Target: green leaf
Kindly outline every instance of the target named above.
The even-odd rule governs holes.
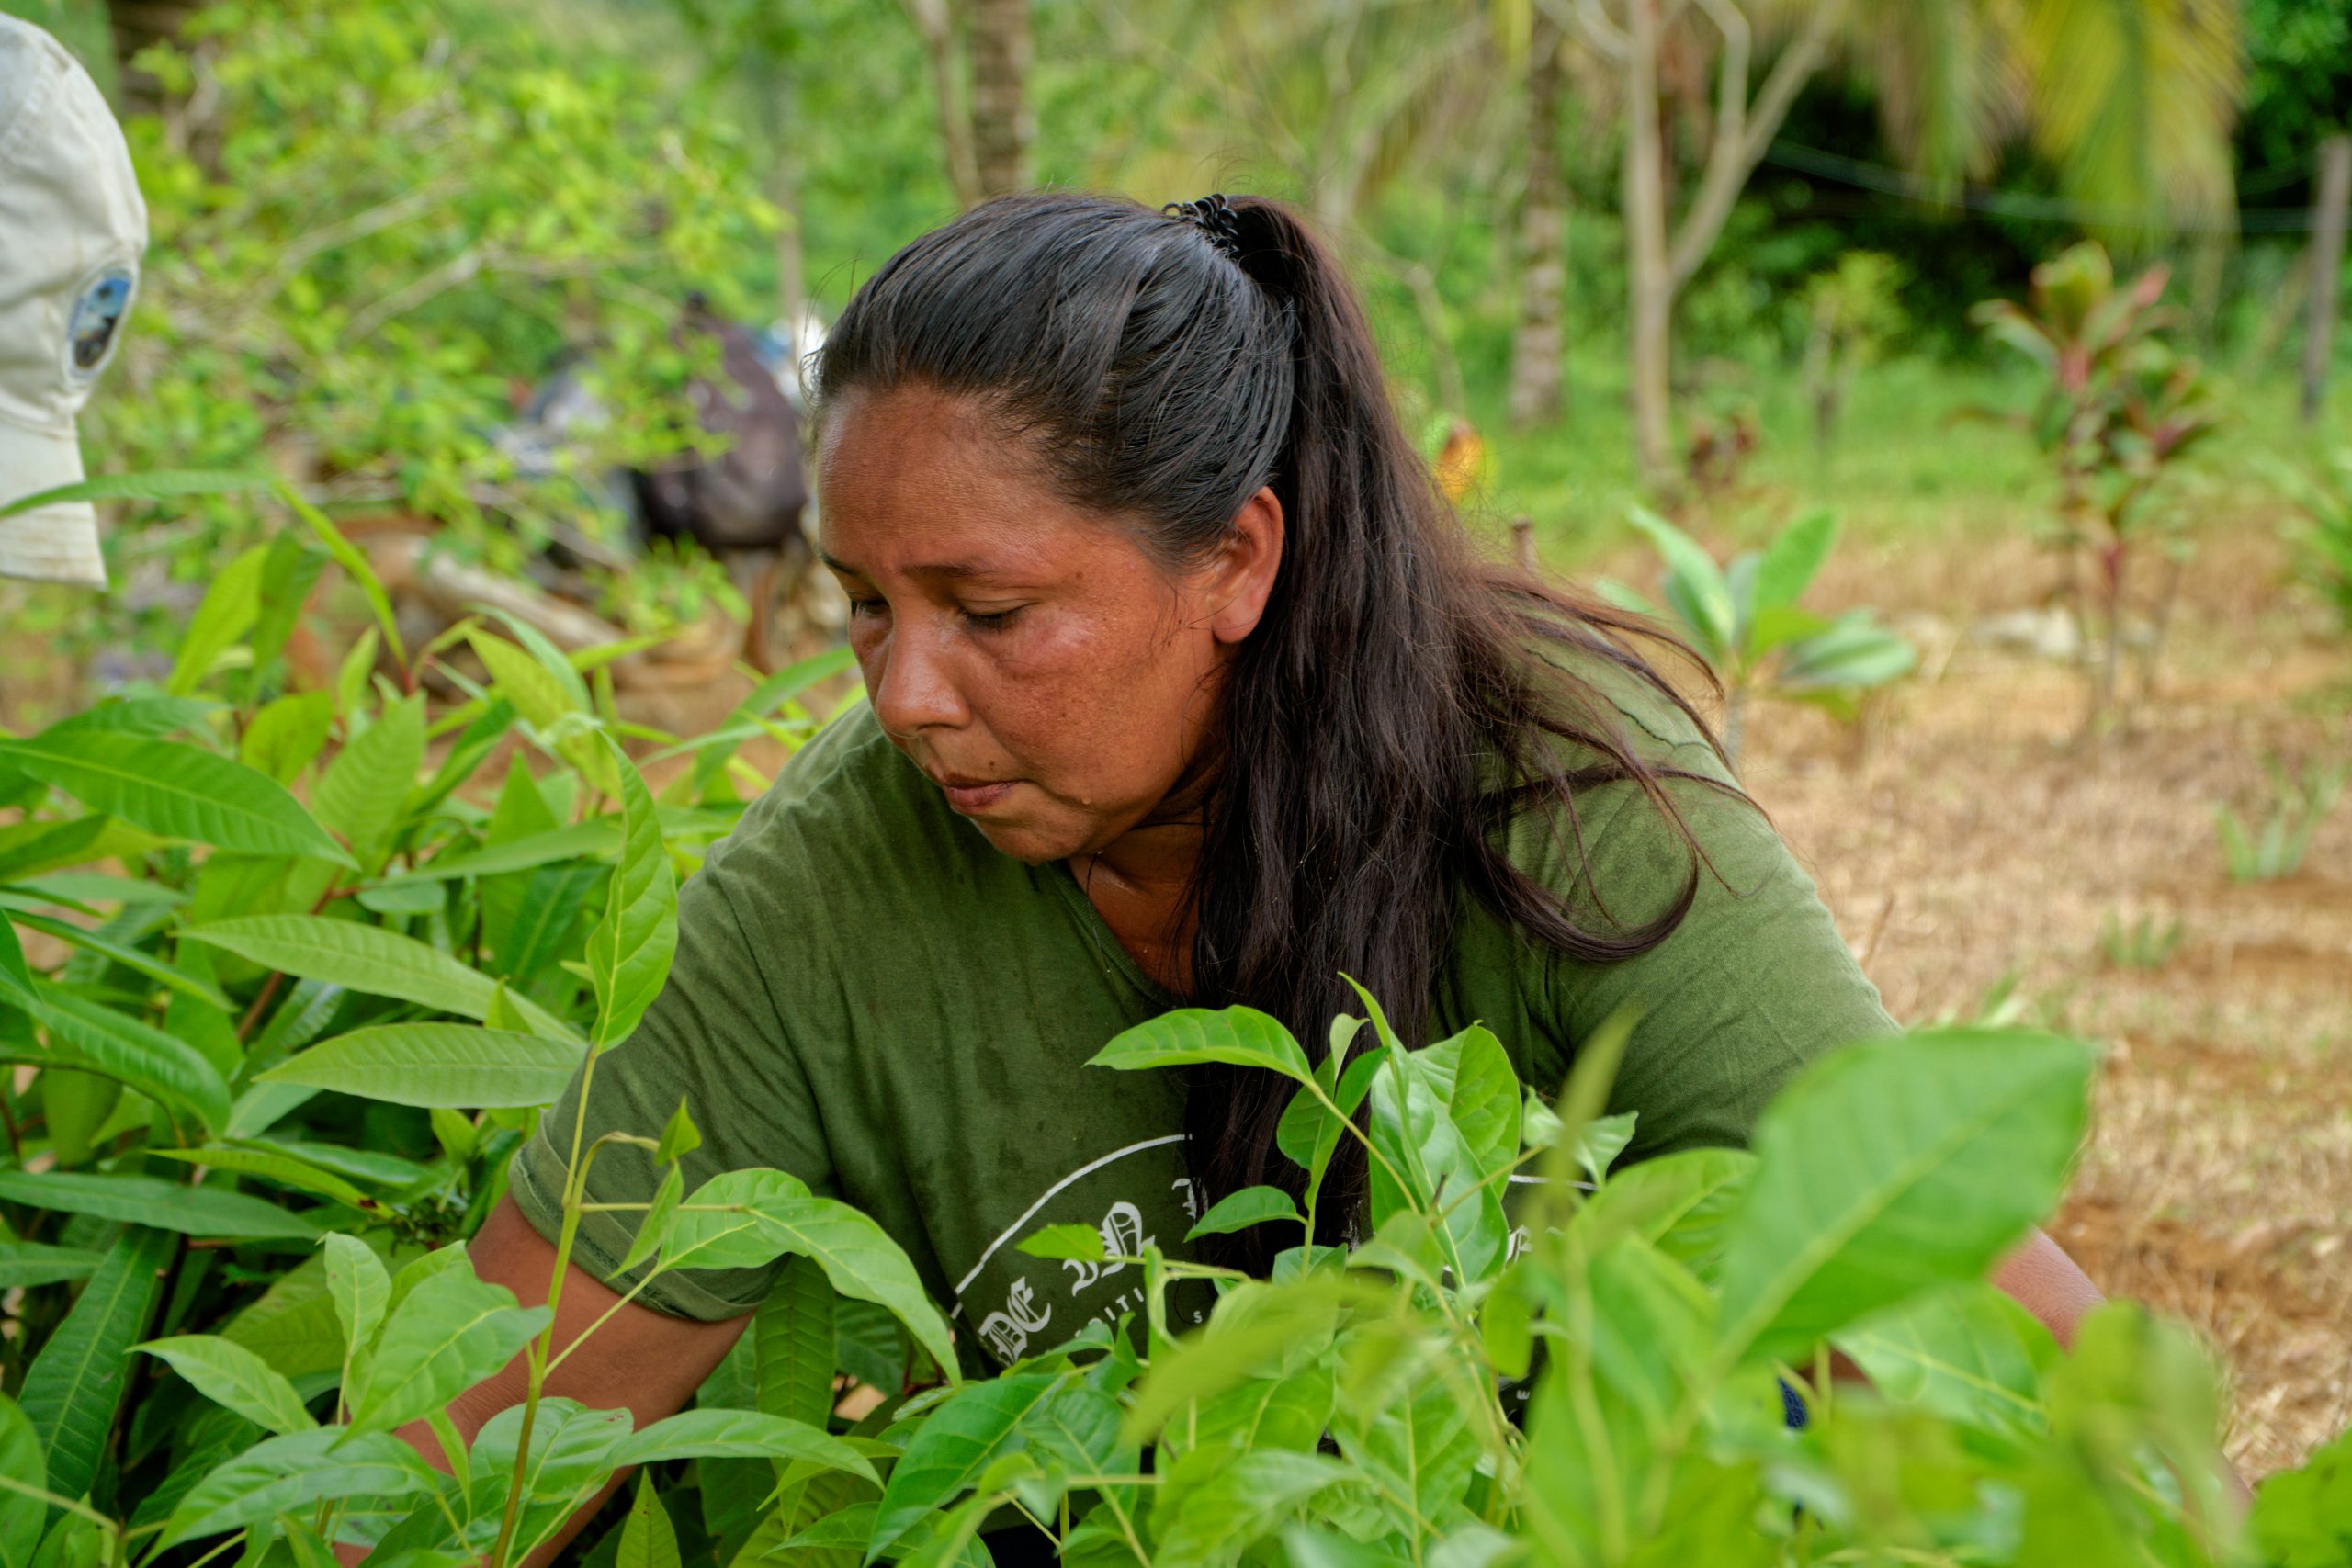
[[[164,1359],[208,1398],[277,1434],[306,1431],[317,1426],[290,1382],[249,1349],[214,1336],[188,1335],[149,1341],[131,1348]]]
[[[388,1433],[349,1435],[341,1427],[321,1427],[267,1439],[214,1469],[184,1496],[157,1545],[164,1547],[256,1524],[323,1500],[362,1497],[383,1499],[408,1496],[435,1489],[435,1474],[411,1446]]]
[[[246,635],[260,614],[260,581],[269,547],[256,546],[233,558],[213,579],[181,639],[165,689],[175,696],[185,696],[203,684],[220,656]]]
[[[312,810],[322,825],[342,836],[364,872],[373,872],[382,864],[386,844],[423,764],[425,746],[424,700],[421,694],[388,705],[376,721],[341,750],[320,777],[312,796]]]
[[[1639,1235],[1705,1280],[1715,1278],[1724,1245],[1725,1225],[1754,1168],[1754,1156],[1746,1151],[1710,1147],[1684,1151],[1644,1161],[1611,1179],[1589,1201],[1577,1210],[1572,1223],[1589,1253],[1597,1253],[1623,1235]]]
[[[196,746],[118,733],[78,732],[0,743],[0,761],[62,790],[88,807],[157,834],[255,854],[309,856],[348,866],[355,863],[279,783],[249,767]]]
[[[280,497],[311,527],[312,533],[367,599],[381,635],[398,664],[406,666],[408,660],[389,595],[363,553],[337,530],[329,517],[288,485],[281,483],[276,487]]]
[[[1282,1531],[1283,1561],[1292,1568],[1409,1568],[1410,1559],[1359,1542],[1335,1531],[1295,1523]]]
[[[664,1169],[653,1201],[640,1217],[629,1247],[616,1269],[614,1279],[626,1275],[668,1243],[684,1194],[684,1178],[680,1168],[673,1164]]]
[[[1865,612],[1856,612],[1824,631],[1790,646],[1773,675],[1775,686],[1786,694],[1868,689],[1898,679],[1917,666],[1917,651],[1899,635],[1871,623]]]
[[[0,1290],[40,1285],[85,1278],[101,1263],[103,1255],[87,1250],[32,1243],[12,1241],[0,1243]]]
[[[209,720],[219,705],[209,701],[178,696],[141,697],[112,696],[48,727],[41,734],[48,735],[96,730],[129,733],[158,739],[180,731],[206,732]]]
[[[315,1222],[255,1197],[135,1175],[53,1172],[37,1174],[0,1170],[0,1200],[204,1237],[230,1240],[313,1240],[322,1229]]]
[[[2257,1492],[2249,1519],[2249,1532],[2266,1562],[2277,1568],[2341,1568],[2352,1545],[2346,1521],[2352,1519],[2352,1427],[2312,1453],[2300,1470],[2271,1475]]]
[[[551,1318],[546,1306],[521,1308],[510,1289],[479,1280],[469,1263],[452,1262],[417,1285],[390,1313],[348,1397],[351,1433],[388,1432],[436,1408],[503,1367]]]
[[[2018,1441],[2048,1430],[2041,1395],[2041,1381],[2062,1355],[2054,1337],[2030,1312],[1988,1282],[1973,1280],[1920,1294],[1893,1309],[1871,1316],[1836,1336],[1834,1343],[1860,1367],[1878,1393],[1891,1402]]]
[[[0,519],[62,502],[125,500],[161,500],[190,495],[224,493],[275,486],[278,482],[274,476],[249,472],[187,470],[161,470],[137,474],[98,476],[26,495],[0,506]]]
[[[10,920],[0,919],[0,998],[20,1008],[33,1006],[38,997],[33,979],[17,936]]]
[[[1297,1042],[1277,1020],[1250,1008],[1232,1007],[1221,1010],[1186,1009],[1173,1010],[1121,1032],[1086,1064],[1125,1070],[1212,1064],[1261,1067],[1305,1085],[1312,1072]]]
[[[1760,558],[1756,583],[1756,604],[1758,611],[1793,606],[1815,579],[1834,547],[1838,529],[1837,513],[1826,508],[1815,508],[1789,524],[1772,542]]]
[[[362,1241],[343,1234],[330,1234],[323,1238],[327,1286],[348,1348],[354,1355],[368,1349],[382,1322],[389,1303],[390,1280],[382,1260]]]
[[[620,840],[620,823],[608,815],[469,852],[443,853],[414,869],[384,878],[378,886],[389,887],[413,882],[444,881],[464,876],[486,876],[613,852]]]
[[[616,1446],[628,1433],[630,1418],[626,1409],[591,1409],[571,1399],[542,1398],[530,1434],[530,1451],[521,1466],[520,1491],[525,1503],[516,1540],[526,1542],[553,1528],[613,1472]],[[467,1500],[477,1520],[495,1520],[516,1484],[517,1460],[525,1411],[521,1404],[509,1406],[484,1423],[473,1442],[467,1464],[473,1475]]]
[[[1660,1534],[1668,1490],[1663,1483],[1690,1415],[1709,1387],[1701,1369],[1712,1342],[1713,1300],[1691,1276],[1646,1243],[1628,1238],[1589,1258],[1564,1281],[1580,1331],[1552,1337],[1529,1424],[1528,1465],[1521,1493],[1531,1533],[1553,1561],[1628,1561],[1642,1543]],[[1670,1562],[1689,1560],[1668,1555],[1653,1561]]]
[[[1239,1190],[1216,1201],[1187,1233],[1187,1242],[1205,1235],[1233,1233],[1267,1221],[1280,1220],[1301,1224],[1305,1222],[1290,1194],[1272,1186],[1254,1186]]]
[[[1046,1259],[1101,1262],[1106,1258],[1107,1252],[1099,1226],[1072,1223],[1045,1226],[1015,1244],[1015,1250],[1029,1256]]]
[[[609,880],[604,868],[589,864],[566,864],[537,867],[519,891],[511,918],[493,934],[485,932],[485,940],[492,942],[494,970],[520,986],[561,957],[592,893]],[[485,888],[484,910],[487,920],[490,901]]]
[[[1387,1494],[1408,1499],[1422,1517],[1447,1517],[1463,1504],[1464,1493],[1484,1450],[1458,1393],[1440,1377],[1403,1390],[1371,1411],[1343,1411],[1333,1426],[1342,1454],[1364,1472],[1385,1482]]]
[[[865,1562],[871,1563],[926,1516],[970,1487],[1023,1422],[1062,1384],[1059,1374],[1014,1374],[968,1385],[929,1413],[890,1472],[866,1547]]]
[[[1334,1367],[1319,1360],[1281,1378],[1253,1378],[1196,1406],[1182,1430],[1186,1448],[1220,1444],[1246,1448],[1273,1447],[1316,1451],[1330,1421],[1337,1393]]]
[[[753,1331],[756,1398],[762,1412],[799,1421],[821,1429],[832,1408],[836,1355],[835,1315],[836,1295],[819,1265],[805,1257],[789,1258],[754,1317]]]
[[[546,662],[511,641],[477,631],[468,640],[493,679],[493,687],[560,756],[571,764],[590,784],[609,797],[621,789],[612,756],[601,733],[583,727],[593,713],[576,675],[560,658]]]
[[[0,1478],[15,1484],[11,1487],[0,1487],[0,1568],[30,1568],[46,1522],[48,1507],[42,1499],[21,1489],[47,1490],[46,1461],[42,1442],[16,1402],[0,1394]]]
[[[1720,670],[1727,666],[1736,655],[1736,615],[1728,582],[1712,557],[1690,536],[1662,517],[1637,504],[1629,508],[1629,520],[1649,541],[1667,565],[1666,596],[1703,655]]]
[[[216,945],[265,967],[373,995],[390,997],[476,1020],[486,1017],[498,988],[496,981],[428,944],[379,927],[319,916],[288,914],[242,917],[184,929],[182,938]],[[543,1010],[519,997],[511,999],[533,1028],[557,1039],[576,1038],[570,1030]]]
[[[686,1100],[682,1097],[676,1109],[669,1119],[659,1140],[655,1158],[658,1164],[671,1164],[702,1145],[702,1138],[689,1112]]]
[[[60,988],[45,987],[31,1013],[50,1032],[52,1044],[62,1043],[67,1050],[53,1055],[56,1065],[100,1073],[182,1112],[199,1126],[215,1130],[226,1127],[232,1105],[228,1085],[209,1061],[186,1043],[127,1015]]]
[[[17,926],[0,919],[0,1000],[27,1010],[41,998],[33,988],[33,973],[24,961],[24,942],[17,942]]]
[[[124,836],[143,840],[147,836],[101,815],[88,814],[58,820],[23,820],[0,829],[0,882],[14,883],[62,867],[85,864],[119,853],[137,853],[132,845],[123,844],[119,849],[105,840]],[[4,787],[8,770],[0,765],[0,787]]]
[[[1375,1230],[1394,1215],[1412,1209],[1444,1217],[1440,1235],[1448,1265],[1464,1280],[1483,1280],[1503,1259],[1510,1236],[1498,1182],[1489,1182],[1440,1094],[1446,1085],[1419,1060],[1426,1053],[1403,1053],[1391,1049],[1371,1086],[1370,1136],[1384,1158],[1374,1162],[1370,1176],[1370,1212]],[[1508,1100],[1515,1137],[1519,1096],[1515,1077]]]
[[[677,889],[652,797],[616,742],[603,739],[616,777],[623,809],[624,833],[620,856],[613,871],[605,913],[588,938],[587,957],[599,1005],[594,1039],[600,1051],[623,1043],[665,985],[677,943]]]
[[[239,743],[240,760],[282,784],[288,784],[321,754],[332,728],[336,711],[334,694],[324,691],[290,693],[264,705],[251,718]]]
[[[232,1145],[213,1145],[197,1148],[150,1151],[154,1156],[215,1169],[224,1169],[253,1176],[367,1212],[381,1213],[384,1204],[336,1174],[318,1168],[292,1155],[271,1149]]]
[[[809,1196],[806,1186],[782,1172],[752,1169],[726,1172],[700,1187],[678,1214],[663,1266],[718,1269],[763,1267],[781,1255],[806,1256],[820,1264],[837,1293],[882,1305],[899,1319],[953,1381],[956,1365],[949,1331],[905,1253],[871,1218],[844,1203]]]
[[[50,935],[130,969],[181,995],[191,997],[224,1013],[232,1010],[228,998],[209,981],[178,969],[153,954],[96,931],[38,914],[22,911],[15,916],[16,923]]]
[[[684,1458],[769,1458],[800,1461],[879,1483],[879,1478],[867,1459],[844,1441],[810,1424],[757,1411],[726,1408],[689,1410],[657,1421],[623,1439],[613,1451],[612,1461],[616,1468]]]
[[[1317,1494],[1355,1478],[1351,1467],[1319,1454],[1269,1448],[1247,1450],[1206,1449],[1193,1450],[1177,1462],[1153,1517],[1159,1540],[1152,1562],[1170,1566],[1231,1562],[1238,1551],[1278,1529]]]
[[[1579,1138],[1576,1153],[1578,1163],[1596,1185],[1602,1183],[1611,1165],[1630,1144],[1634,1134],[1638,1111],[1630,1111],[1611,1115],[1596,1118],[1587,1123]]]
[[[1843,1049],[1811,1067],[1759,1120],[1752,1144],[1760,1162],[1733,1223],[1722,1269],[1725,1351],[1801,1360],[1826,1336],[1930,1285],[1978,1277],[2055,1203],[2084,1130],[2093,1052],[2079,1043],[2029,1032],[1963,1028],[1924,1032]]]
[[[180,1243],[176,1236],[134,1225],[120,1235],[27,1371],[18,1401],[45,1450],[49,1491],[77,1499],[90,1491],[123,1396],[130,1348],[144,1333],[161,1287],[159,1276]],[[10,1180],[37,1184],[77,1179],[59,1175],[30,1177],[10,1171]]]
[[[1414,1055],[1415,1064],[1438,1097],[1461,1136],[1463,1149],[1478,1175],[1492,1176],[1512,1165],[1521,1151],[1521,1099],[1523,1091],[1506,1049],[1489,1031],[1476,1025],[1451,1038],[1430,1045]]]
[[[559,1097],[580,1063],[581,1047],[538,1035],[446,1023],[378,1025],[340,1035],[259,1076],[260,1081],[308,1086],[398,1104],[454,1109],[541,1107]]]
[[[650,1475],[640,1474],[635,1495],[622,1529],[612,1568],[681,1568],[680,1551],[673,1526],[653,1488]]]

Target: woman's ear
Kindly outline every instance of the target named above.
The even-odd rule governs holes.
[[[1208,626],[1219,643],[1238,643],[1250,635],[1259,624],[1280,570],[1284,546],[1284,516],[1281,502],[1270,487],[1261,487],[1239,509],[1227,540],[1219,547],[1206,597]]]

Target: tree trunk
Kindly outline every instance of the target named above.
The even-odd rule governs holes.
[[[959,94],[953,23],[947,0],[903,0],[907,12],[922,38],[931,73],[946,173],[959,205],[967,208],[981,200],[981,189],[976,165],[972,119]]]
[[[1523,428],[1557,419],[1562,411],[1565,372],[1564,299],[1566,278],[1566,195],[1558,146],[1559,116],[1565,79],[1561,57],[1565,40],[1556,23],[1539,7],[1533,21],[1528,84],[1527,176],[1520,226],[1520,320],[1514,341],[1508,407],[1512,424]]]
[[[972,67],[972,133],[978,186],[983,198],[1023,189],[1028,185],[1027,158],[1034,130],[1025,95],[1025,80],[1032,55],[1029,0],[972,0],[970,46]]]
[[[1658,0],[1629,0],[1625,55],[1627,138],[1623,170],[1631,318],[1630,367],[1634,452],[1643,480],[1656,488],[1671,480],[1670,328],[1673,286],[1667,246],[1664,149],[1659,127],[1657,88]]]
[[[2301,373],[2301,415],[2304,424],[2315,423],[2324,402],[2341,283],[2347,208],[2352,202],[2352,132],[2337,132],[2322,142],[2314,201],[2314,229],[2311,250],[2312,281]]]

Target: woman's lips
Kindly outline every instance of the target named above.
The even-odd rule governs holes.
[[[985,810],[1004,797],[1018,781],[954,783],[938,781],[952,808],[962,814],[972,815]]]

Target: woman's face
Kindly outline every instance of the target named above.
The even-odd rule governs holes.
[[[1221,672],[1234,647],[1254,628],[1280,562],[1281,506],[1266,490],[1246,502],[1229,543],[1201,566],[1170,574],[1112,522],[1063,502],[967,400],[912,385],[880,394],[851,393],[830,421],[820,454],[821,553],[851,600],[850,640],[878,720],[891,739],[1001,851],[1032,863],[1102,852],[1133,829],[1155,823],[1191,777],[1214,714]]]

